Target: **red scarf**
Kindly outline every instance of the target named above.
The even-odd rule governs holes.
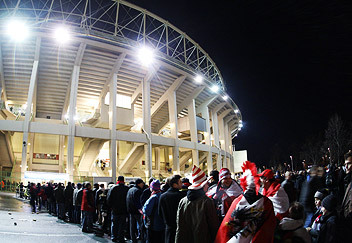
[[[279,182],[280,181],[276,181],[274,182],[270,185],[268,189],[263,189],[262,195],[268,197],[272,197],[276,194],[279,189],[280,189],[281,185]]]

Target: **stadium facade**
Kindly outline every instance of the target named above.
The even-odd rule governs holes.
[[[225,83],[215,63],[199,45],[183,32],[167,21],[139,7],[124,1],[83,0],[79,1],[50,0],[44,1],[30,1],[24,0],[12,1],[0,0],[0,81],[1,100],[0,123],[0,166],[1,171],[21,172],[22,178],[29,171],[67,173],[70,180],[82,176],[112,176],[115,180],[117,175],[146,178],[150,176],[165,177],[173,173],[188,174],[193,163],[208,172],[225,167],[234,170],[232,140],[242,128],[242,118],[238,107],[226,93]]]

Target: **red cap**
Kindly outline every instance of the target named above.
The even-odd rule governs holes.
[[[269,179],[273,179],[274,177],[274,173],[271,171],[273,170],[267,169],[262,172],[263,173],[258,174],[258,176],[263,177],[265,177]]]

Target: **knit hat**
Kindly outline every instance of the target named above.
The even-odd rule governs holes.
[[[207,179],[205,174],[201,169],[194,165],[193,164],[192,173],[192,184],[188,189],[194,190],[198,190],[202,188],[212,177],[210,177]]]
[[[231,178],[231,173],[228,168],[222,168],[219,173],[219,181],[221,181],[226,178]]]
[[[334,211],[337,205],[337,201],[336,197],[332,195],[329,195],[325,197],[322,202],[322,206],[327,210],[330,212]]]
[[[159,191],[160,189],[160,181],[158,180],[153,180],[151,184],[150,183],[150,187],[151,187],[153,191]]]
[[[274,177],[274,172],[273,174],[272,170],[268,169],[265,170],[261,173],[257,175],[260,177],[265,177],[270,180],[271,179],[275,178]]]

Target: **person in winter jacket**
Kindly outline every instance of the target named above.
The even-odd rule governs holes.
[[[336,214],[337,199],[336,197],[332,195],[328,195],[328,196],[324,198],[322,202],[322,206],[321,211],[322,209],[323,214],[320,219],[320,230],[317,239],[316,243],[329,243],[336,242],[337,232],[337,212]]]
[[[32,209],[32,213],[36,213],[36,201],[37,193],[37,189],[34,183],[31,183],[29,189],[30,200],[30,204]]]
[[[127,210],[129,214],[130,226],[130,233],[132,242],[135,243],[137,242],[137,238],[141,238],[142,236],[141,232],[142,220],[142,215],[143,215],[141,202],[140,201],[141,194],[145,183],[142,179],[136,179],[134,186],[130,188],[127,194],[126,200]]]
[[[79,224],[81,223],[81,208],[83,192],[82,185],[81,183],[77,183],[77,188],[74,189],[73,196],[73,200],[74,214],[74,218],[73,216],[74,223]]]
[[[285,174],[285,180],[281,183],[281,187],[283,187],[287,195],[288,195],[289,201],[290,204],[296,200],[297,193],[295,187],[294,183],[295,184],[292,178],[293,176],[292,172],[288,171],[286,171]]]
[[[82,232],[89,233],[93,233],[93,219],[95,210],[94,201],[94,197],[93,193],[91,189],[91,185],[90,183],[86,183],[86,189],[83,190],[82,201],[81,209],[83,217],[82,222]]]
[[[227,212],[231,205],[232,201],[240,195],[243,193],[242,189],[238,183],[234,180],[231,178],[231,174],[228,168],[222,168],[219,173],[219,181],[217,185],[213,185],[213,186],[209,188],[208,192],[206,194],[208,197],[214,200],[219,218],[221,220],[224,218]]]
[[[147,229],[147,243],[164,243],[164,239],[165,233],[164,234],[165,226],[165,225],[162,219],[159,214],[158,210],[159,200],[161,195],[160,184],[159,180],[155,180],[150,184],[150,188],[152,192],[151,197],[147,200],[142,209],[144,216],[145,225]]]
[[[185,196],[179,191],[182,187],[181,176],[179,175],[173,175],[170,181],[170,188],[164,193],[160,197],[158,211],[166,226],[165,231],[165,243],[175,243],[175,238],[177,225],[176,220],[178,207],[180,200]]]
[[[257,175],[260,177],[261,185],[262,183],[263,187],[262,195],[267,197],[272,201],[274,208],[275,216],[280,220],[285,216],[287,215],[289,207],[289,199],[287,194],[279,182],[279,181],[274,178],[274,174],[271,169],[266,169],[261,173]]]
[[[276,219],[272,201],[259,193],[260,186],[259,177],[257,174],[257,169],[255,164],[247,161],[242,165],[243,174],[240,179],[242,188],[244,189],[244,193],[234,200],[224,219],[221,224],[216,237],[215,243],[226,243],[228,242],[233,243],[235,242],[240,243],[244,242],[259,243],[269,243],[273,242],[274,236],[274,232],[276,225]]]
[[[219,224],[213,200],[207,197],[205,193],[209,189],[208,181],[211,177],[207,179],[205,174],[201,169],[194,165],[192,169],[192,185],[190,186],[186,197],[182,198],[179,204],[177,214],[177,225],[175,242],[180,243],[201,243],[214,242]]]
[[[56,201],[57,215],[58,219],[64,220],[65,216],[65,204],[64,189],[62,183],[59,183],[55,189],[54,190],[54,194]]]
[[[311,237],[307,231],[304,227],[304,217],[305,217],[303,204],[302,206],[299,202],[294,202],[290,207],[288,217],[284,217],[280,222],[278,228],[278,233],[276,238],[275,236],[275,242],[285,243],[289,243],[293,242],[294,243],[298,242],[305,243],[311,243]]]
[[[117,185],[112,186],[109,190],[107,196],[107,205],[112,209],[111,216],[111,238],[113,242],[124,242],[124,231],[126,227],[127,214],[128,216],[126,201],[127,195],[129,188],[125,184],[123,175],[118,177]]]
[[[69,220],[69,222],[73,222],[73,194],[74,190],[72,186],[71,182],[68,182],[66,187],[64,191],[65,201],[65,210],[68,214]]]

